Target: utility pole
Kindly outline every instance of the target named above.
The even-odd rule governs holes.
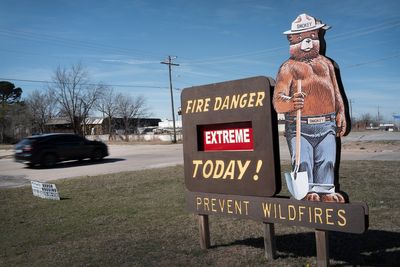
[[[351,127],[356,126],[358,129],[358,122],[355,122],[357,121],[352,119],[354,119],[353,116],[353,105],[354,101],[353,99],[349,99],[349,103],[348,101],[349,105],[350,113],[350,119]]]
[[[380,127],[380,107],[379,104],[377,108],[378,110],[378,116],[377,114],[378,118],[377,116],[378,123],[378,127]]]
[[[352,113],[353,109],[353,106],[354,100],[350,99],[349,101],[350,115],[350,119],[353,119],[353,111]]]
[[[172,115],[173,123],[173,128],[174,134],[173,143],[177,143],[176,136],[175,115],[174,112],[174,104],[172,86],[172,78],[171,73],[172,71],[171,66],[179,66],[179,64],[173,63],[172,64],[172,60],[176,59],[178,57],[174,56],[176,57],[167,56],[169,57],[164,61],[163,61],[159,63],[168,65],[169,73],[170,90],[171,98]]]

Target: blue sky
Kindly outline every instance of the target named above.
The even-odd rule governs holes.
[[[0,65],[0,78],[10,79],[17,86],[23,88],[23,95],[27,96],[32,90],[46,88],[44,83],[17,80],[49,81],[58,66],[68,67],[81,61],[88,71],[92,82],[102,82],[113,86],[117,91],[131,93],[134,97],[143,94],[154,117],[171,118],[171,112],[167,66],[159,63],[169,55],[178,57],[174,62],[181,65],[173,68],[174,97],[176,108],[180,106],[180,89],[192,86],[262,75],[275,78],[280,65],[289,57],[289,44],[282,32],[290,29],[291,22],[301,13],[306,13],[320,19],[332,27],[326,34],[327,55],[339,64],[346,95],[352,102],[354,116],[358,117],[365,113],[377,116],[378,112],[387,120],[391,120],[392,113],[400,113],[400,48],[400,1],[351,1],[290,1],[180,0],[159,1],[143,0],[88,0],[84,1],[30,0],[1,0],[0,5],[0,53],[2,61]]]

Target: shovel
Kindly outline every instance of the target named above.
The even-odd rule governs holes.
[[[300,200],[304,198],[307,194],[309,190],[308,177],[307,172],[299,172],[300,163],[301,139],[301,109],[298,109],[296,116],[296,148],[295,167],[293,172],[287,173],[284,174],[287,185],[289,191],[295,199]],[[298,80],[297,85],[297,92],[301,94],[301,80]]]

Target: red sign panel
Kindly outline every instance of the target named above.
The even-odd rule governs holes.
[[[254,143],[253,134],[253,130],[251,126],[251,122],[246,122],[242,123],[235,123],[223,124],[200,126],[200,133],[202,137],[202,149],[200,150],[207,151],[252,151]]]

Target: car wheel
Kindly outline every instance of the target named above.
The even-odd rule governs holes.
[[[103,153],[102,150],[98,149],[95,149],[92,154],[91,159],[91,160],[95,161],[99,161],[102,160],[104,156],[103,157]]]
[[[25,164],[30,168],[34,168],[35,166],[35,164],[30,162]]]
[[[44,167],[49,168],[53,167],[56,163],[57,162],[57,158],[55,154],[53,154],[49,153],[44,155],[41,160],[41,166]]]

